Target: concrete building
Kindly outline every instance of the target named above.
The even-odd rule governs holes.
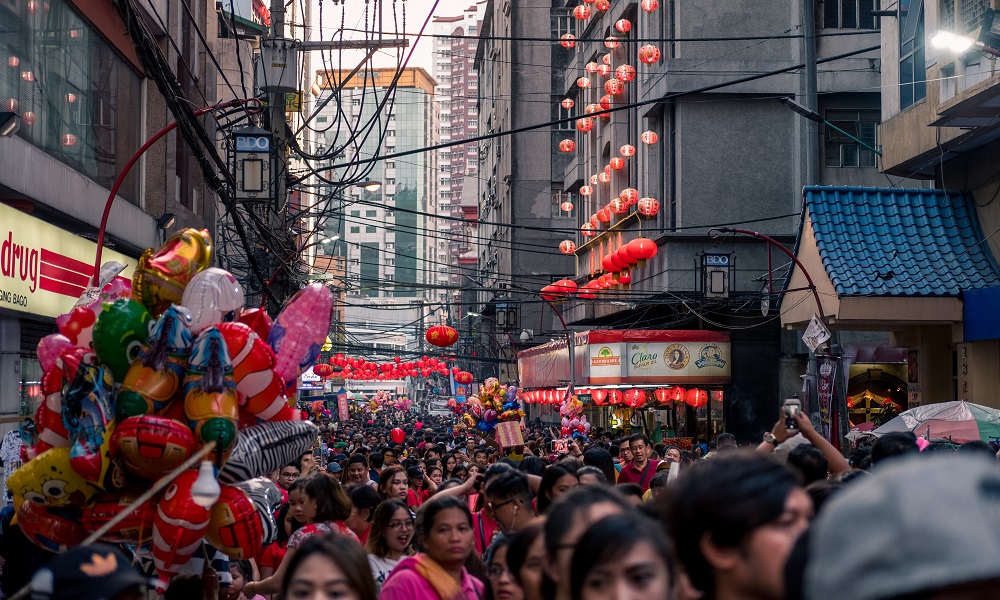
[[[55,317],[69,311],[93,274],[96,234],[114,179],[143,142],[174,119],[154,82],[146,77],[126,28],[109,1],[51,0],[47,2],[6,3],[0,6],[0,53],[5,57],[0,74],[0,110],[17,113],[21,125],[15,136],[0,138],[0,236],[9,248],[22,248],[24,259],[15,271],[5,262],[0,293],[0,415],[22,415],[37,390],[41,372],[35,353],[38,340],[55,330]],[[212,228],[216,213],[215,200],[184,140],[173,131],[144,154],[121,186],[110,212],[103,260],[116,259],[129,265],[123,275],[130,277],[138,255],[148,247],[157,247],[169,232],[158,228],[157,219],[166,213],[175,214],[174,227]],[[188,100],[201,106],[215,103],[214,76],[197,33],[207,28],[209,9],[190,18],[182,11],[168,11],[166,2],[143,3],[140,16],[155,38],[144,43],[159,46]]]

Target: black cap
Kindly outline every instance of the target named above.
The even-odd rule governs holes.
[[[71,548],[37,571],[31,580],[30,593],[32,600],[76,600],[82,598],[97,600],[109,599],[131,588],[142,587],[143,591],[149,587],[149,579],[131,566],[129,559],[118,549],[103,543]]]
[[[407,474],[408,478],[423,478],[424,474],[423,469],[418,466],[412,466],[406,469]]]

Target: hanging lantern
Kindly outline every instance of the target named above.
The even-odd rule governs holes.
[[[586,133],[592,130],[594,125],[594,119],[589,117],[585,117],[576,121],[576,127],[580,132]]]
[[[625,162],[623,158],[617,157],[612,157],[609,162],[609,166],[614,170],[620,170],[624,168]]]
[[[585,77],[581,77],[576,80],[576,84],[579,88],[584,89],[590,87],[591,83],[590,79]]]
[[[674,386],[668,389],[668,400],[678,403],[684,401],[686,397],[687,391],[685,388],[678,386]]]
[[[708,402],[708,394],[705,390],[694,388],[687,390],[685,398],[685,403],[695,408],[705,406]]]
[[[596,9],[602,13],[607,12],[610,8],[610,0],[596,0],[594,3]]]
[[[585,185],[581,187],[579,191],[580,195],[585,196],[589,196],[593,193],[593,189],[591,186]]]
[[[612,97],[609,95],[603,95],[600,100],[600,105],[603,110],[609,110],[612,105]],[[601,115],[607,117],[611,115]]]
[[[623,285],[627,285],[631,284],[631,273],[627,270],[622,270],[618,277],[618,281]]]
[[[591,175],[590,180],[591,185],[595,185],[599,182],[598,179],[598,175]]]
[[[595,403],[599,406],[604,405],[608,396],[608,390],[602,389],[595,389],[591,391],[591,395]]]
[[[638,199],[638,191],[634,188],[626,188],[620,191],[619,198],[628,206],[635,204]]]
[[[627,158],[636,155],[636,148],[630,144],[626,144],[621,146],[619,151],[622,156]]]
[[[333,373],[333,368],[331,365],[322,363],[313,366],[313,373],[318,376],[324,378],[330,377]]]
[[[610,164],[609,164],[604,167],[603,172],[608,175],[610,175],[611,172],[611,168]]]
[[[589,222],[585,223],[581,226],[581,234],[585,237],[591,237],[595,235],[594,228]]]
[[[618,251],[621,257],[622,262],[623,262],[629,267],[636,265],[638,263],[638,259],[632,257],[627,248],[627,244],[624,244]]]
[[[566,98],[561,101],[561,105],[564,109],[568,110],[572,109],[575,105],[575,101],[571,98]]]
[[[660,60],[661,53],[657,47],[651,44],[646,44],[639,49],[638,53],[638,57],[640,61],[646,64],[651,64]]]
[[[585,64],[585,71],[591,74],[596,73],[599,65],[598,63],[592,61]]]
[[[576,248],[576,244],[571,240],[563,240],[559,245],[559,249],[561,253],[565,255],[569,255],[574,253]]]
[[[621,404],[624,398],[624,394],[620,390],[616,389],[612,389],[609,393],[609,400],[610,404],[615,405]]]
[[[620,94],[624,91],[624,85],[618,78],[613,78],[605,82],[604,86],[604,90],[609,94],[613,96]]]
[[[471,384],[474,380],[474,376],[470,373],[466,371],[460,371],[459,374],[454,376],[456,382],[460,384],[465,385]]]
[[[613,198],[609,203],[608,207],[612,213],[619,215],[623,214],[627,212],[628,208],[624,201],[619,198]]]
[[[628,33],[632,28],[632,22],[626,19],[619,19],[615,24],[615,29],[621,33]]]
[[[612,272],[616,268],[611,259],[611,255],[609,254],[604,256],[601,260],[601,268],[606,274]],[[607,277],[602,278],[606,281]]]
[[[612,50],[617,48],[619,45],[619,40],[614,36],[608,36],[604,41],[604,46],[607,48]]]
[[[570,139],[563,139],[559,144],[559,150],[565,153],[569,153],[573,152],[576,148],[576,144],[574,140]]]
[[[456,342],[458,338],[458,334],[454,328],[444,325],[437,325],[428,329],[425,335],[426,340],[431,344],[440,347],[445,347],[450,346]]]
[[[611,62],[611,57],[610,53],[606,53],[601,57],[603,64],[608,65],[610,66]]]
[[[592,214],[589,220],[590,225],[592,226],[595,231],[599,228],[600,222],[596,213],[595,213],[593,214]]]
[[[563,48],[567,49],[571,49],[575,47],[576,43],[576,38],[572,33],[567,33],[562,35],[560,39],[560,44]]]
[[[552,284],[552,286],[561,292],[564,296],[577,291],[578,287],[575,281],[568,279],[561,279]]]
[[[657,143],[659,135],[653,131],[645,131],[640,135],[640,139],[643,143],[647,145],[651,145]]]
[[[658,9],[659,4],[658,0],[643,0],[640,4],[641,8],[646,12],[652,12]]]
[[[609,254],[609,260],[611,267],[608,271],[615,273],[619,272],[623,270],[628,266],[626,262],[620,257],[620,253],[617,251]]]
[[[588,19],[591,15],[591,11],[590,7],[584,4],[576,6],[573,11],[573,16],[578,20],[583,21]]]
[[[630,82],[634,80],[636,76],[636,69],[630,65],[624,64],[619,66],[615,70],[616,78],[624,83]]]
[[[569,201],[565,201],[560,204],[560,209],[564,212],[569,213],[573,211],[574,207],[573,203]]]
[[[594,293],[593,282],[591,281],[583,286],[578,290],[577,297],[581,299],[593,299],[597,296]]]
[[[608,77],[611,72],[611,68],[609,65],[601,63],[598,67],[596,73],[602,77]]]
[[[638,388],[634,388],[627,391],[625,395],[625,401],[626,405],[632,408],[640,408],[645,404],[647,397],[645,390]]]
[[[631,257],[637,259],[639,266],[642,266],[646,260],[653,258],[657,253],[658,249],[656,243],[649,239],[640,237],[633,240],[626,245],[627,251]]]
[[[642,216],[651,218],[658,214],[660,208],[660,204],[655,198],[645,197],[638,201],[637,208],[638,213]]]
[[[589,115],[600,111],[601,109],[600,105],[596,103],[590,103],[586,105],[584,111],[585,115]]]
[[[669,390],[666,388],[657,388],[653,394],[657,402],[664,404],[669,400]]]
[[[558,292],[553,285],[546,285],[540,289],[539,294],[542,300],[549,301],[556,300],[559,296]]]
[[[607,172],[603,172],[598,175],[598,180],[602,183],[606,184],[610,183],[611,179],[611,175]]]
[[[597,215],[598,220],[602,223],[606,223],[610,222],[611,218],[611,211],[606,208],[601,208],[603,209],[598,210]]]

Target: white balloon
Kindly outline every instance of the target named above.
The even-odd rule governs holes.
[[[193,277],[184,290],[181,303],[191,314],[190,330],[196,334],[210,327],[223,322],[236,320],[244,305],[245,297],[242,288],[234,276],[224,269],[216,268],[209,268],[200,272]]]

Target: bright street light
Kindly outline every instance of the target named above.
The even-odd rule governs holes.
[[[470,311],[465,314],[470,317],[479,317],[482,315],[479,313],[471,311]]]
[[[333,235],[333,236],[326,238],[320,242],[324,244],[331,243],[340,239],[340,235],[338,234]]]
[[[374,192],[379,190],[382,186],[382,182],[373,180],[366,180],[356,184],[356,187],[360,187],[370,192]]]
[[[975,43],[974,39],[943,30],[939,30],[931,37],[930,42],[932,46],[942,49],[947,49],[957,54],[961,54],[969,50]]]

